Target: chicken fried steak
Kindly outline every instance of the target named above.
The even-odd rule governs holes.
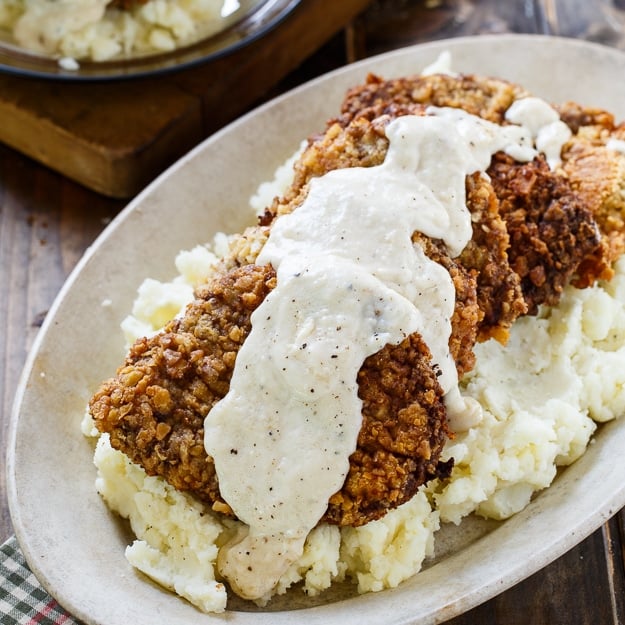
[[[506,222],[505,231],[514,241],[508,250],[510,264],[520,280],[525,307],[516,299],[510,287],[513,280],[501,254],[482,267],[481,276],[497,273],[488,286],[508,284],[502,294],[505,299],[480,296],[480,303],[486,322],[479,339],[493,337],[506,340],[508,326],[522,312],[535,313],[541,304],[555,305],[564,284],[572,279],[577,286],[587,286],[597,279],[611,277],[610,265],[625,249],[624,225],[625,217],[625,195],[622,188],[625,170],[625,157],[607,149],[605,145],[612,134],[625,136],[625,129],[616,129],[612,115],[599,109],[586,108],[568,102],[557,110],[574,135],[564,148],[562,171],[551,171],[541,155],[531,163],[517,163],[502,154],[496,155],[487,173],[491,177],[499,205],[495,212]],[[351,89],[345,99],[337,123],[344,127],[359,118],[374,119],[380,116],[414,113],[429,106],[459,108],[494,123],[505,124],[505,113],[514,100],[529,95],[521,87],[500,79],[468,75],[455,76],[440,74],[385,80],[370,73],[365,84]],[[464,266],[474,266],[469,256],[476,260],[496,245],[508,245],[495,235],[491,224],[478,223],[474,228],[474,239],[463,255]],[[498,325],[492,321],[497,318],[487,307],[502,301],[502,308],[509,312],[509,319]],[[475,224],[475,204],[469,202]]]
[[[528,94],[520,87],[504,80],[471,75],[451,75],[443,74],[423,75],[387,80],[373,74],[369,74],[365,83],[349,90],[342,105],[339,121],[343,126],[364,113],[370,118],[386,114],[396,114],[398,107],[405,109],[415,105],[460,108],[469,113],[498,124],[504,121],[505,113],[514,100]]]
[[[584,108],[574,103],[568,103],[558,108],[562,118],[575,132],[574,137],[563,150],[563,168],[574,191],[590,209],[602,232],[604,244],[607,249],[603,276],[597,273],[600,277],[611,278],[610,264],[620,256],[625,250],[625,156],[622,143],[625,139],[625,125],[616,126],[612,115],[601,110]],[[618,150],[610,149],[610,140],[621,144]]]
[[[611,264],[625,251],[625,188],[625,154],[608,148],[609,139],[625,140],[625,125],[616,126],[612,114],[600,109],[585,107],[573,102],[554,107],[574,134],[562,150],[562,171],[551,172],[544,164],[537,164],[536,171],[530,171],[532,165],[510,164],[501,158],[496,173],[491,168],[487,174],[517,178],[515,185],[505,185],[503,218],[509,218],[506,228],[510,235],[523,240],[522,249],[516,255],[517,268],[523,282],[528,311],[534,312],[541,303],[554,304],[567,278],[557,280],[553,286],[543,280],[543,274],[559,272],[572,278],[575,285],[583,288],[599,278],[608,279],[611,275]],[[370,120],[380,116],[413,113],[428,106],[461,108],[488,121],[500,124],[505,123],[505,112],[515,99],[529,95],[522,87],[500,79],[470,75],[422,75],[389,80],[370,74],[366,83],[349,90],[336,123],[345,126],[362,116]],[[584,211],[589,211],[599,229],[593,233]],[[562,210],[573,213],[570,219],[557,214]],[[551,192],[557,197],[554,202],[544,200]],[[560,243],[558,236],[564,236],[570,245]],[[501,328],[495,328],[491,336],[501,335]],[[503,188],[495,183],[495,189],[498,194]],[[514,204],[521,212],[508,210]],[[542,249],[541,239],[547,243],[547,249]],[[538,238],[533,235],[538,229],[542,231]],[[576,225],[567,232],[569,222]],[[488,331],[480,336],[488,338]],[[526,224],[521,217],[531,221]]]
[[[229,506],[221,499],[213,463],[204,450],[204,419],[214,404],[227,394],[237,352],[251,329],[250,316],[275,284],[275,274],[271,267],[248,265],[230,271],[198,291],[195,299],[182,318],[174,320],[159,334],[136,342],[116,377],[103,384],[89,404],[98,429],[110,434],[111,444],[144,468],[149,475],[160,475],[179,490],[189,492],[218,511],[229,513]],[[374,519],[411,498],[422,483],[434,477],[447,475],[452,465],[437,461],[448,434],[442,394],[428,348],[418,335],[412,335],[396,346],[387,346],[366,360],[357,376],[363,403],[362,423],[357,450],[350,459],[350,469],[343,489],[331,499],[325,520],[342,525],[360,525]]]
[[[470,350],[477,334],[482,341],[493,336],[505,343],[509,328],[516,318],[527,311],[521,288],[519,275],[512,270],[508,261],[509,235],[499,211],[498,201],[491,185],[479,173],[467,178],[467,205],[472,214],[473,239],[454,263],[461,267],[467,281],[476,282],[477,300],[479,311],[478,318],[465,327],[467,349],[461,355],[472,361]],[[303,200],[309,180],[335,169],[360,166],[367,167],[378,165],[383,162],[389,145],[384,129],[394,118],[386,114],[370,121],[365,116],[356,118],[343,128],[338,122],[330,123],[326,133],[313,139],[296,164],[294,182],[283,198],[277,198],[262,219],[262,224],[269,225],[276,216],[290,212]],[[402,106],[395,111],[404,114],[424,114],[422,106]],[[443,246],[438,246],[437,262],[441,262],[442,255],[447,256]],[[459,372],[469,370],[460,363]]]
[[[573,190],[565,177],[551,171],[543,158],[538,157],[529,163],[517,163],[510,157],[498,152],[494,157],[488,172],[499,201],[499,210],[511,239],[508,254],[510,265],[519,276],[528,313],[535,314],[541,304],[553,305],[557,303],[564,288],[585,262],[586,271],[593,272],[590,260],[599,249],[601,240],[598,226],[591,212]]]
[[[116,376],[102,385],[89,404],[98,430],[110,433],[112,445],[153,475],[160,475],[177,488],[190,493],[219,512],[232,513],[221,497],[212,460],[204,450],[204,419],[214,404],[227,394],[238,350],[250,331],[250,315],[276,285],[274,269],[253,264],[275,219],[296,209],[306,197],[310,180],[340,167],[372,167],[383,162],[389,145],[384,129],[397,115],[423,115],[427,105],[460,107],[491,122],[504,123],[506,109],[524,90],[503,81],[472,77],[432,76],[386,81],[370,75],[367,84],[348,92],[340,117],[330,122],[325,132],[312,138],[294,167],[294,181],[283,197],[275,199],[258,224],[236,239],[210,282],[199,289],[184,316],[169,323],[158,335],[137,341]],[[415,232],[413,240],[422,246],[427,256],[448,269],[457,292],[449,347],[460,376],[474,367],[474,342],[493,337],[504,343],[511,325],[520,315],[536,312],[541,304],[556,304],[564,286],[571,280],[583,287],[608,273],[613,251],[623,244],[610,224],[624,220],[623,197],[609,180],[595,179],[595,187],[585,187],[584,158],[591,158],[594,149],[609,167],[622,167],[623,162],[603,146],[575,134],[564,150],[562,170],[551,171],[542,155],[527,163],[518,163],[502,153],[495,154],[486,176],[479,173],[466,177],[467,206],[471,214],[473,238],[458,257],[452,259],[443,243]],[[366,359],[358,374],[359,396],[362,401],[362,426],[343,488],[331,497],[323,520],[340,525],[361,525],[410,499],[423,482],[449,474],[451,463],[440,462],[440,454],[449,433],[443,396],[429,350],[419,335],[413,334],[398,345],[388,346]],[[561,115],[574,131],[599,134],[606,142],[606,118],[597,112],[577,110],[571,105]],[[604,190],[598,199],[591,189],[598,187]]]

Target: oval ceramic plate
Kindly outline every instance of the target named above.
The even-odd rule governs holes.
[[[198,610],[134,572],[123,556],[130,538],[124,524],[111,514],[95,492],[91,448],[80,432],[80,422],[90,394],[120,364],[124,347],[118,324],[130,309],[137,287],[146,276],[164,280],[174,276],[173,259],[178,250],[209,240],[216,231],[236,232],[247,222],[249,196],[299,144],[302,138],[323,128],[325,120],[336,113],[345,90],[373,71],[389,78],[418,72],[445,50],[451,50],[456,70],[494,75],[522,83],[534,93],[552,101],[574,100],[614,111],[618,118],[625,118],[625,55],[616,51],[575,41],[523,36],[494,36],[445,41],[404,49],[348,67],[303,86],[244,117],[206,141],[161,176],[116,218],[79,263],[47,317],[26,367],[13,413],[8,468],[11,511],[18,539],[35,574],[62,605],[86,623],[150,625],[157,621],[171,625],[197,624]],[[587,453],[559,475],[553,486],[540,494],[525,510],[503,524],[469,525],[448,533],[434,564],[396,589],[358,597],[329,593],[319,605],[301,605],[301,593],[290,594],[269,612],[251,612],[235,601],[225,620],[235,625],[362,624],[397,625],[437,623],[463,612],[535,572],[588,535],[625,504],[625,419],[601,427]],[[224,616],[202,615],[202,623],[223,624]]]
[[[16,45],[7,31],[0,29],[0,71],[24,76],[75,81],[115,80],[143,77],[187,68],[216,59],[231,53],[262,37],[282,22],[298,4],[300,0],[240,0],[237,9],[224,19],[220,28],[194,43],[169,52],[139,55],[131,58],[99,62],[81,61],[77,70],[64,69],[56,59],[30,52]]]

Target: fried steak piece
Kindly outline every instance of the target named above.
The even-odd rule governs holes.
[[[227,394],[238,350],[251,329],[250,316],[275,284],[275,273],[270,266],[245,265],[231,270],[197,291],[196,298],[182,317],[173,321],[159,334],[136,342],[116,377],[104,383],[90,401],[90,411],[99,430],[110,434],[111,444],[143,467],[149,475],[160,475],[179,490],[189,492],[222,513],[232,512],[221,497],[213,463],[203,447],[204,419],[214,404]],[[429,349],[418,335],[411,335],[398,346],[387,346],[365,361],[358,375],[363,418],[357,450],[350,459],[350,469],[343,489],[332,498],[324,520],[341,525],[360,525],[381,516],[388,510],[410,499],[425,481],[448,474],[452,464],[437,462],[448,435],[442,392],[432,365]]]
[[[500,124],[508,107],[524,91],[504,81],[466,77],[433,76],[387,81],[374,77],[348,94],[340,117],[331,121],[323,134],[313,137],[295,165],[294,182],[281,199],[277,197],[256,226],[237,238],[211,282],[197,290],[196,298],[182,318],[172,321],[159,335],[137,341],[116,376],[102,385],[90,402],[90,411],[99,430],[110,433],[112,444],[153,475],[159,475],[225,514],[233,512],[221,498],[213,464],[203,447],[203,422],[211,407],[227,393],[237,353],[250,329],[250,315],[276,283],[273,269],[252,264],[275,219],[295,209],[307,195],[309,180],[335,168],[379,165],[389,149],[384,128],[398,115],[423,114],[425,105],[456,106]],[[519,315],[535,311],[541,303],[555,303],[565,283],[572,279],[584,284],[601,275],[608,263],[609,248],[594,219],[590,194],[580,181],[576,186],[574,172],[582,176],[582,165],[569,158],[571,172],[551,172],[541,157],[522,165],[499,153],[494,159],[487,178],[477,174],[466,177],[467,203],[472,215],[473,239],[458,258],[450,258],[443,243],[415,233],[414,238],[431,258],[448,269],[457,292],[450,347],[460,375],[473,368],[473,343],[493,337],[505,343],[509,327]],[[449,474],[452,464],[440,462],[440,453],[448,435],[445,408],[429,350],[417,334],[394,346],[388,346],[367,359],[358,374],[359,395],[363,403],[362,426],[344,487],[330,499],[324,520],[341,525],[361,525],[410,499],[424,481]],[[603,117],[570,109],[564,118],[573,127],[596,129]],[[605,222],[609,224],[616,211],[607,207]],[[602,215],[603,199],[596,211]]]
[[[499,201],[491,184],[480,173],[475,173],[466,180],[467,205],[470,209],[472,218],[472,238],[457,259],[458,263],[476,275],[478,305],[481,312],[481,318],[477,325],[477,340],[482,341],[493,338],[504,344],[507,340],[510,328],[515,319],[527,312],[527,305],[522,291],[520,276],[511,268],[508,253],[510,246],[510,239],[507,227],[499,211]]]
[[[479,333],[480,340],[492,337],[505,341],[508,327],[520,313],[535,314],[541,304],[555,305],[564,285],[571,281],[578,287],[587,286],[599,278],[610,278],[611,264],[625,250],[625,158],[605,148],[605,143],[612,134],[619,135],[612,116],[604,111],[568,103],[558,108],[562,119],[575,134],[563,151],[562,171],[551,171],[541,155],[530,163],[517,163],[502,154],[496,155],[488,172],[499,204],[495,211],[504,222],[509,244],[509,250],[500,224],[480,222],[472,207],[480,204],[469,201],[474,222],[473,240],[460,258],[466,268],[478,268],[481,278],[478,296],[485,319]],[[349,90],[336,123],[346,129],[358,119],[374,120],[380,116],[394,116],[419,112],[428,106],[461,108],[470,113],[497,124],[505,123],[505,112],[515,99],[529,95],[521,87],[500,79],[468,75],[453,76],[442,74],[415,76],[389,80],[370,74],[365,84]],[[520,303],[513,285],[515,279],[511,272],[519,277],[524,304]],[[498,251],[484,264],[484,256],[497,245]],[[498,298],[493,287],[504,284]],[[488,310],[499,302],[499,310]],[[501,253],[505,247],[508,259]]]
[[[263,225],[240,236],[213,282],[200,290],[183,318],[171,322],[162,333],[135,343],[116,377],[104,383],[91,400],[90,411],[99,430],[110,433],[112,446],[122,451],[152,475],[161,475],[178,489],[188,491],[220,512],[230,511],[219,495],[214,469],[203,448],[203,420],[213,404],[226,394],[236,352],[249,331],[249,317],[268,287],[258,288],[264,269],[246,263],[255,261],[248,240],[264,241],[269,226]],[[361,525],[410,499],[424,481],[449,474],[451,463],[439,463],[440,452],[449,435],[444,404],[430,352],[419,336],[411,336],[398,346],[388,346],[365,361],[358,375],[363,403],[361,431],[356,452],[350,458],[350,468],[343,489],[331,499],[324,520],[343,525]],[[450,346],[460,374],[473,367],[473,348],[479,316],[474,276],[448,256],[442,245],[425,240],[426,253],[449,269],[457,291]],[[269,225],[277,214],[292,211],[305,196],[308,186],[304,183],[299,189],[295,185],[274,214],[267,213],[264,220]],[[388,142],[385,138],[385,148],[375,152],[375,158],[383,158]],[[248,304],[242,309],[241,298]]]
[[[469,113],[498,124],[503,122],[506,111],[515,99],[528,94],[520,87],[512,83],[499,79],[470,75],[449,75],[445,74],[421,75],[386,80],[374,74],[369,74],[364,84],[356,86],[348,91],[344,100],[338,120],[343,126],[364,113],[369,119],[385,114],[396,115],[398,110],[409,108],[415,105],[461,108]]]
[[[179,490],[191,492],[201,500],[210,503],[220,500],[214,466],[206,454],[203,441],[204,419],[214,404],[227,393],[237,353],[249,331],[251,314],[275,285],[275,274],[271,268],[247,265],[218,278],[210,284],[197,289],[195,298],[183,317],[173,320],[158,334],[135,342],[115,377],[103,384],[90,401],[90,411],[99,430],[110,434],[111,446],[122,451],[134,462],[142,466],[149,475],[160,475]]]
[[[350,457],[350,468],[342,489],[330,498],[328,508],[322,520],[339,525],[358,526],[381,517],[387,512],[412,498],[420,486],[435,477],[446,478],[452,469],[453,461],[443,463],[439,459],[443,446],[449,435],[446,423],[446,413],[436,373],[431,364],[431,355],[427,346],[418,334],[413,334],[396,346],[387,345],[377,353],[367,358],[358,374],[359,396],[363,402],[362,415],[363,419],[356,450]]]
[[[508,261],[509,236],[504,222],[499,212],[498,201],[492,187],[485,178],[477,174],[467,178],[467,205],[472,214],[473,239],[454,263],[460,267],[467,280],[475,281],[478,311],[476,322],[465,326],[467,338],[464,342],[467,348],[460,357],[472,363],[471,349],[476,335],[481,341],[493,337],[503,342],[507,339],[509,329],[516,318],[527,311],[519,276],[511,268]],[[366,109],[364,116],[356,117],[345,126],[336,121],[331,122],[325,134],[312,138],[308,146],[296,163],[294,182],[283,198],[276,198],[263,217],[262,224],[269,226],[275,217],[292,211],[305,197],[309,181],[334,169],[359,166],[366,167],[378,165],[384,161],[389,143],[385,133],[386,126],[395,118],[387,113],[369,120],[370,109]],[[424,107],[403,105],[394,109],[396,114],[424,114]],[[443,246],[439,244],[436,261],[441,262],[442,256],[448,256]],[[457,361],[460,373],[469,369]]]
[[[570,102],[559,107],[559,113],[575,134],[563,150],[563,168],[575,192],[590,209],[600,228],[602,235],[602,243],[605,250],[602,271],[594,270],[597,278],[611,278],[611,264],[625,252],[625,155],[621,146],[618,151],[610,148],[609,141],[614,140],[621,142],[625,140],[625,125],[616,125],[612,114],[595,108],[585,108]],[[586,286],[591,283],[590,279],[578,281],[580,286]]]

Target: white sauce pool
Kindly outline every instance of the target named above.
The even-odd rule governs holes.
[[[465,177],[487,168],[494,152],[502,149],[530,160],[535,154],[529,129],[512,126],[500,127],[455,109],[430,108],[427,116],[402,116],[386,127],[390,145],[384,164],[376,167],[340,169],[312,181],[307,199],[294,212],[277,219],[257,264],[272,264],[277,272],[277,286],[252,315],[252,329],[237,357],[229,394],[210,411],[205,422],[205,448],[215,463],[222,496],[249,529],[220,550],[219,570],[241,596],[256,599],[268,594],[291,563],[301,555],[306,536],[324,514],[329,498],[342,487],[361,424],[361,401],[357,395],[357,374],[365,358],[388,344],[398,344],[410,333],[419,332],[429,347],[440,376],[452,428],[465,430],[480,419],[479,411],[460,396],[455,365],[448,347],[456,294],[448,271],[429,259],[411,239],[415,230],[444,241],[452,256],[459,254],[472,236],[471,218],[465,203]]]

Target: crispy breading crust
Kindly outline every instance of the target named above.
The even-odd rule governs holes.
[[[415,105],[461,108],[469,113],[499,124],[503,122],[506,111],[515,99],[526,94],[523,88],[503,80],[469,75],[456,75],[437,74],[426,76],[417,75],[398,79],[386,80],[373,74],[368,74],[365,84],[357,86],[349,90],[343,103],[339,119],[342,125],[346,125],[355,118],[366,116],[369,120],[387,113],[395,117],[402,110],[408,109]]]
[[[563,151],[563,170],[552,172],[541,157],[529,164],[510,165],[511,159],[498,155],[487,173],[495,178],[493,185],[500,206],[486,214],[497,214],[493,223],[474,223],[473,240],[460,261],[467,268],[481,267],[479,301],[485,320],[479,332],[480,341],[492,337],[505,342],[510,325],[519,314],[535,313],[541,304],[555,305],[564,284],[572,281],[578,287],[588,286],[597,279],[610,277],[612,262],[625,251],[625,157],[606,149],[605,144],[611,133],[620,134],[611,114],[596,108],[585,108],[570,102],[558,107],[562,119],[575,134]],[[453,76],[441,74],[386,80],[370,73],[365,84],[349,90],[335,124],[348,128],[360,119],[374,120],[408,114],[419,114],[426,106],[457,107],[494,123],[505,124],[505,112],[515,99],[529,95],[520,87],[504,80],[467,75]],[[496,218],[507,220],[504,228],[510,240],[514,239],[509,255],[513,269],[508,264],[505,236]],[[479,198],[474,197],[468,204],[475,220]],[[515,283],[515,272],[522,282],[523,304]],[[508,299],[498,300],[492,286],[496,284],[503,285],[499,294]],[[493,252],[486,265],[482,256],[487,250]],[[498,301],[502,301],[498,311],[488,309]]]
[[[528,311],[521,287],[520,277],[510,266],[508,254],[510,243],[508,230],[499,211],[499,201],[490,183],[479,172],[467,177],[467,206],[470,207],[473,227],[472,238],[458,258],[458,263],[476,274],[478,306],[481,312],[481,318],[477,324],[477,339],[481,341],[493,338],[504,344],[507,340],[510,328],[514,320]]]
[[[467,178],[467,205],[472,214],[473,238],[456,263],[466,275],[466,280],[475,280],[477,285],[477,326],[466,327],[463,333],[472,337],[462,342],[471,350],[476,333],[481,341],[493,337],[503,342],[507,339],[509,328],[517,317],[527,311],[518,274],[511,269],[508,260],[509,234],[499,212],[498,201],[492,187],[486,179],[477,174]],[[345,128],[339,122],[331,122],[325,134],[314,138],[295,165],[295,178],[292,186],[283,198],[276,198],[263,217],[262,223],[269,226],[275,217],[290,212],[304,200],[309,180],[333,169],[358,166],[367,167],[382,164],[389,146],[385,132],[386,126],[394,119],[387,113],[370,121],[367,116],[371,109],[366,109],[366,115],[355,117]],[[422,106],[410,107],[403,105],[394,112],[401,114],[423,114]],[[459,358],[472,362],[472,354],[458,353]],[[438,252],[438,263],[446,253],[441,246]],[[467,367],[460,362],[459,371],[467,371]]]
[[[572,190],[567,178],[551,171],[544,158],[538,157],[529,163],[518,163],[501,152],[494,156],[488,172],[499,201],[499,211],[505,222],[510,238],[508,254],[511,267],[520,277],[523,294],[529,314],[535,314],[541,304],[556,305],[564,288],[579,270],[581,262],[588,259],[599,249],[601,238],[599,228],[590,211]]]
[[[409,500],[422,484],[435,477],[447,477],[453,463],[440,463],[439,457],[449,433],[446,426],[445,409],[436,373],[430,364],[431,356],[428,348],[419,336],[414,334],[395,347],[389,345],[366,360],[358,374],[359,396],[363,402],[363,419],[356,450],[350,457],[350,469],[342,489],[331,498],[323,520],[335,524],[357,526],[382,516],[389,510]]]
[[[603,250],[601,256],[603,264],[596,262],[592,274],[577,280],[578,286],[589,286],[594,278],[611,278],[611,264],[625,252],[625,154],[607,148],[609,139],[625,140],[625,125],[615,126],[613,115],[599,109],[585,108],[570,102],[559,107],[560,116],[576,134],[563,150],[563,169],[576,195],[592,213],[601,230]]]
[[[112,447],[123,451],[130,459],[143,467],[149,475],[161,475],[179,490],[190,491],[203,501],[211,503],[220,499],[214,466],[204,450],[204,419],[214,404],[227,393],[237,353],[249,331],[251,314],[275,285],[275,273],[271,268],[248,265],[220,277],[211,284],[200,288],[184,316],[169,323],[163,331],[149,338],[141,338],[132,346],[123,366],[119,368],[116,377],[104,383],[90,401],[90,410],[99,429],[110,434]]]

